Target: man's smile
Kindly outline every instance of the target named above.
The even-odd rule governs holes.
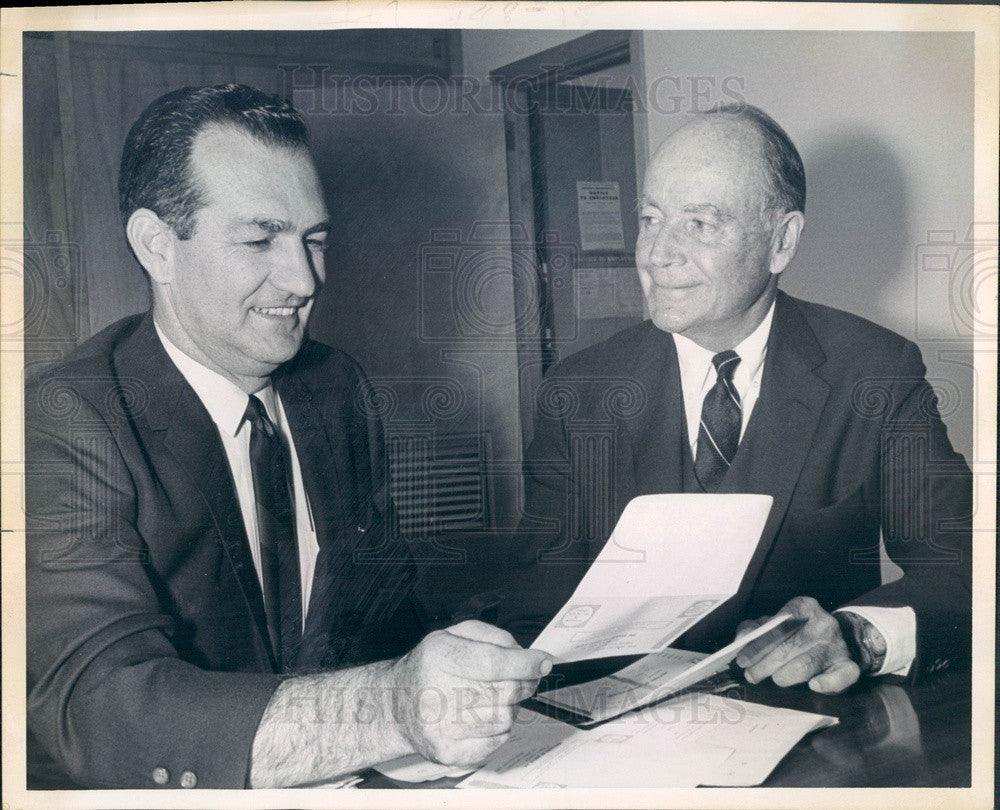
[[[681,297],[691,292],[702,285],[698,282],[694,282],[681,284],[662,284],[654,281],[653,287],[660,293],[670,296]]]
[[[250,307],[253,312],[264,317],[281,319],[295,316],[304,305],[297,306],[263,307]]]

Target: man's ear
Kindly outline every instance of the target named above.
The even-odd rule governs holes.
[[[804,214],[798,210],[784,214],[775,228],[772,236],[770,273],[777,275],[784,271],[795,255],[801,234],[804,228]]]
[[[151,210],[144,208],[139,208],[132,213],[126,225],[126,236],[135,255],[147,272],[154,284],[162,284],[172,282],[173,264],[173,247],[175,236],[170,226]]]

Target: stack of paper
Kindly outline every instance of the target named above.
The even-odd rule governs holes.
[[[405,782],[416,783],[431,781],[444,778],[453,778],[466,775],[472,772],[476,768],[443,765],[430,761],[418,754],[411,754],[374,766],[373,769],[392,779]]]
[[[510,739],[458,787],[611,787],[747,786],[759,784],[806,733],[837,723],[835,718],[743,702],[711,694],[691,693],[667,699],[724,670],[746,644],[791,619],[782,614],[712,655],[668,649],[668,645],[737,592],[770,511],[772,497],[761,495],[670,494],[637,497],[628,504],[606,545],[564,607],[531,646],[563,662],[612,656],[646,654],[644,658],[610,677],[542,693],[534,698],[575,715],[585,729],[520,708]],[[408,782],[456,775],[454,770],[410,757],[378,767],[383,773]]]
[[[785,709],[772,708],[713,695],[690,694],[630,714],[594,729],[581,729],[521,708],[510,740],[496,751],[478,771],[457,786],[461,788],[629,788],[717,786],[750,786],[760,784],[787,753],[806,733],[837,723],[835,718]]]
[[[680,693],[723,671],[747,644],[791,619],[788,614],[777,616],[713,654],[683,651],[670,648],[659,653],[653,653],[612,675],[584,683],[535,694],[535,700],[551,705],[575,715],[582,725],[597,723]]]

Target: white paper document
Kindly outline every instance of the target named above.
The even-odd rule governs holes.
[[[760,784],[795,744],[809,732],[837,723],[836,718],[748,703],[718,696],[692,693],[589,729],[577,728],[521,708],[510,740],[498,749],[478,771],[457,786],[461,788],[625,788],[719,786],[750,786]]]
[[[746,645],[784,623],[792,617],[782,613],[713,654],[686,651],[669,648],[661,652],[648,655],[629,666],[609,676],[584,683],[535,694],[535,700],[572,712],[585,720],[582,725],[600,722],[666,698],[723,671]]]
[[[364,777],[357,774],[351,774],[336,779],[304,786],[307,789],[319,790],[340,789],[352,789],[364,781]]]
[[[758,543],[773,500],[769,495],[727,494],[663,494],[639,496],[628,503],[607,543],[565,605],[531,645],[564,662],[612,656],[642,654],[661,651],[701,619],[735,594]]]
[[[430,761],[418,754],[411,754],[374,766],[373,769],[390,778],[400,781],[415,783],[430,781],[443,778],[463,776],[476,770],[472,768],[443,765]]]

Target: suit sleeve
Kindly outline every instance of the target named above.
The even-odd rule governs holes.
[[[134,522],[139,499],[113,432],[100,413],[75,390],[67,390],[72,413],[58,413],[52,402],[39,404],[37,389],[29,389],[26,405],[26,456],[27,720],[32,736],[74,784],[91,788],[140,788],[169,787],[244,788],[252,744],[260,717],[279,681],[276,675],[209,671],[181,659],[172,641],[177,630],[169,599],[147,572],[148,552]]]
[[[882,534],[888,556],[905,572],[902,577],[851,601],[850,605],[912,606],[917,618],[917,654],[913,674],[927,674],[971,658],[971,548],[972,488],[971,472],[963,457],[953,450],[937,407],[935,393],[925,377],[925,369],[917,347],[908,341],[901,353],[899,377],[886,387],[886,416],[880,435],[880,451]]]

